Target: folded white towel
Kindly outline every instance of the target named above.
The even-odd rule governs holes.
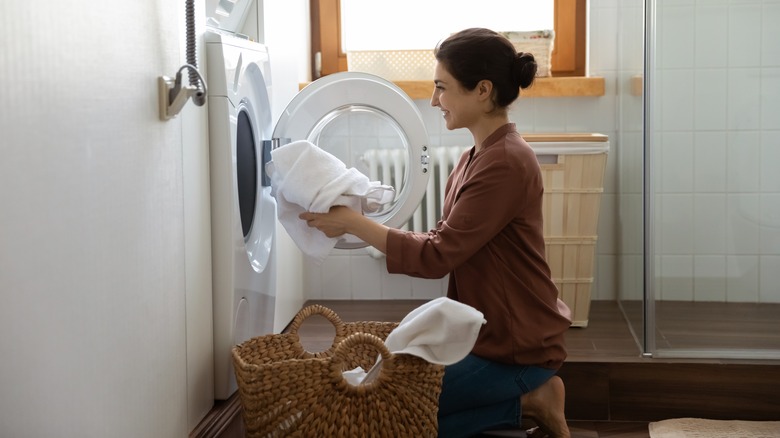
[[[298,247],[316,262],[321,263],[338,241],[338,238],[329,238],[317,229],[310,228],[305,222],[299,219],[299,214],[305,211],[325,213],[334,205],[344,205],[356,211],[367,212],[377,211],[381,206],[393,200],[395,193],[394,188],[369,179],[355,168],[349,168],[339,159],[308,141],[303,140],[290,143],[271,151],[271,161],[266,164],[266,171],[271,180],[272,194],[278,202],[278,218]]]
[[[410,312],[386,338],[385,343],[388,350],[394,354],[408,354],[420,357],[429,362],[442,365],[454,364],[467,356],[473,348],[482,325],[486,323],[483,313],[470,306],[445,297],[440,297],[426,303]],[[350,371],[348,381],[353,384],[362,382],[369,383],[376,377],[381,366],[381,355],[376,364],[363,377],[360,369]]]

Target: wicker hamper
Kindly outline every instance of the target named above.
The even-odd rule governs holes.
[[[544,233],[546,248],[546,258],[550,267],[553,280],[558,287],[560,297],[572,310],[572,327],[586,327],[588,323],[594,270],[594,262],[600,204],[609,145],[607,136],[598,134],[572,134],[556,138],[550,135],[543,141],[531,135],[524,136],[527,140],[532,141],[540,162],[544,187],[543,203]]]
[[[260,336],[249,340],[233,348],[232,354],[247,437],[436,437],[438,428],[437,419],[439,397],[444,367],[430,363],[418,357],[402,354],[394,355],[387,350],[383,341],[398,324],[386,322],[365,322],[343,323],[334,311],[319,305],[303,308],[292,321],[289,333]],[[313,314],[319,314],[327,318],[337,329],[333,344],[328,350],[317,353],[307,352],[302,346],[297,332],[304,319]],[[373,381],[354,386],[345,381],[341,372],[359,367],[369,370],[380,353],[383,359],[379,376]]]

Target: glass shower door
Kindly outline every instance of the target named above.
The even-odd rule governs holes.
[[[641,350],[645,352],[645,331],[644,261],[645,246],[643,241],[645,220],[643,202],[645,190],[643,173],[644,165],[644,101],[643,97],[644,79],[644,0],[626,0],[618,3],[619,24],[618,31],[618,112],[617,151],[615,155],[618,161],[618,233],[619,305]]]
[[[646,1],[648,32],[646,66],[648,110],[645,122],[646,220],[647,228],[646,253],[648,330],[645,334],[646,348],[656,357],[780,359],[780,245],[780,174],[775,167],[780,161],[780,31],[776,24],[780,18],[780,5],[776,2],[749,2],[733,0],[715,2]]]

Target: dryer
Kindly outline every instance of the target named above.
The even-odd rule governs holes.
[[[247,339],[273,332],[276,292],[276,262],[274,245],[276,229],[276,204],[269,185],[263,178],[263,140],[271,138],[272,121],[270,100],[271,88],[269,56],[266,46],[213,30],[205,33],[208,83],[210,176],[211,184],[212,262],[212,281],[215,369],[215,398],[226,399],[237,389],[231,359],[231,347]]]

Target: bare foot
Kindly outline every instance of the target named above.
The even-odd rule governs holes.
[[[555,438],[570,438],[570,434],[564,413],[565,401],[565,388],[562,380],[558,376],[554,376],[538,388],[520,398],[523,415],[533,419],[539,427],[529,432],[529,437],[538,438],[544,437]]]

